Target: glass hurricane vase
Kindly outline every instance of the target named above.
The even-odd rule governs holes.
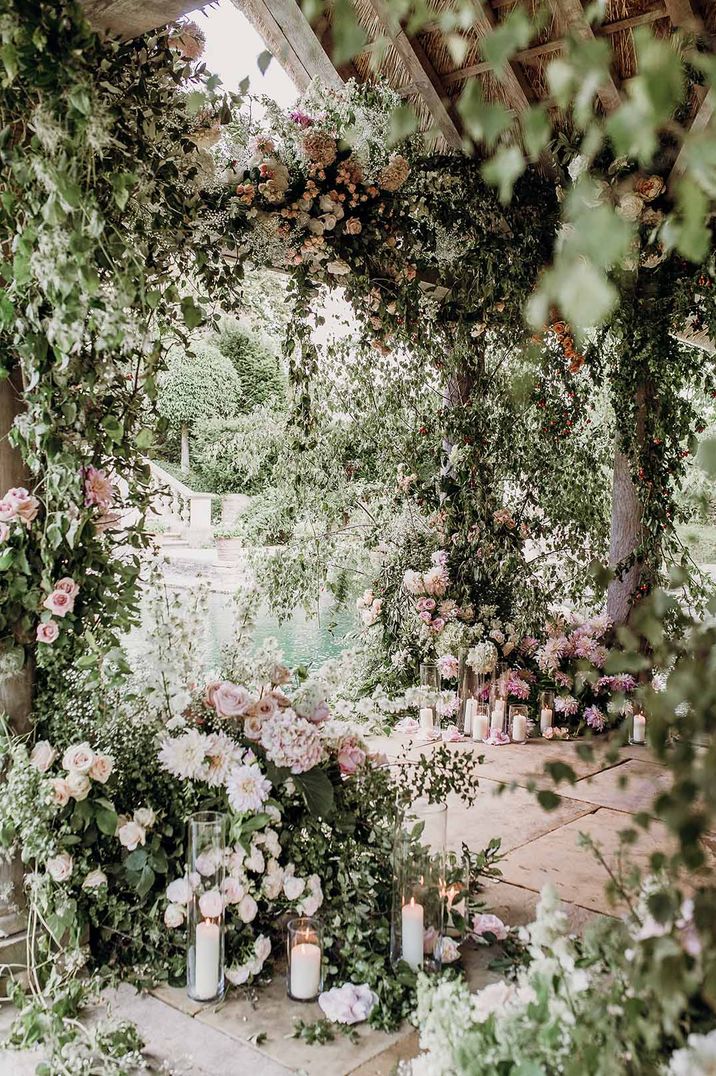
[[[405,813],[396,827],[393,861],[394,873],[393,903],[391,921],[391,961],[395,965],[404,960],[413,970],[440,971],[446,904],[446,830],[447,808],[445,804],[431,804],[424,800],[417,800]]]
[[[220,1000],[223,996],[225,987],[224,972],[224,911],[223,888],[226,835],[226,816],[220,813],[207,811],[194,814],[188,821],[187,871],[190,893],[187,911],[187,992],[192,999],[204,1002]]]

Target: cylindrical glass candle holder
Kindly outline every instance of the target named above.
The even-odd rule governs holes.
[[[543,736],[547,728],[552,728],[554,724],[554,691],[545,690],[540,692],[539,701],[539,716],[540,732]]]
[[[471,734],[473,739],[477,741],[481,741],[489,738],[490,728],[490,713],[489,704],[485,702],[476,702],[472,717],[471,726]]]
[[[462,938],[466,935],[470,901],[470,860],[468,856],[461,859],[446,868],[445,909],[445,922],[444,935],[451,937],[458,937]]]
[[[458,717],[458,728],[468,737],[472,735],[472,724],[479,705],[483,704],[489,700],[490,683],[488,677],[483,673],[476,673],[467,663],[466,659],[467,651],[462,651],[461,656],[459,690],[460,707]]]
[[[447,808],[445,804],[431,804],[424,800],[418,800],[406,812],[397,826],[394,844],[394,883],[391,925],[391,962],[396,965],[404,960],[413,970],[437,971],[441,968],[445,907],[445,894],[446,830]]]
[[[205,811],[191,816],[188,823],[187,870],[190,892],[187,913],[187,993],[195,1001],[215,1001],[223,997],[225,987],[224,974],[224,905],[223,892],[226,821],[226,816],[218,812]]]
[[[422,662],[419,669],[421,690],[420,697],[420,724],[423,729],[431,728],[439,724],[436,702],[441,683],[440,673],[436,662]]]
[[[508,715],[508,701],[507,680],[504,663],[500,663],[497,668],[496,673],[490,688],[490,728],[500,732],[506,731]]]
[[[520,704],[514,704],[509,707],[509,732],[510,738],[513,743],[526,743],[528,736],[528,727],[529,713],[528,706]]]
[[[633,712],[628,718],[629,726],[629,741],[630,745],[639,746],[646,746],[646,715],[641,707],[634,707]]]
[[[289,921],[287,925],[287,993],[291,999],[299,1001],[314,1001],[323,990],[323,927],[321,921],[314,917],[299,917]]]

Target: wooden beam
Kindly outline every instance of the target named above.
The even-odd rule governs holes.
[[[416,40],[410,40],[391,10],[387,0],[366,0],[381,23],[381,28],[394,46],[418,94],[430,113],[436,125],[448,144],[455,149],[462,149],[462,135],[446,104],[448,97],[439,79],[423,49]]]
[[[662,3],[652,10],[596,27],[594,36],[611,35],[668,17],[665,5]],[[560,38],[542,43],[517,52],[513,57],[513,61],[520,64],[528,64],[545,55],[562,50],[566,44],[566,39]],[[480,62],[445,73],[441,76],[444,83],[449,84],[482,74],[492,69],[494,65],[487,62]]]
[[[165,26],[202,5],[190,0],[81,0],[87,19],[95,30],[110,32],[125,39],[131,39],[144,33]]]
[[[687,134],[697,134],[704,130],[710,122],[716,109],[716,92],[712,87],[706,94],[696,112]],[[669,185],[671,185],[674,179],[684,173],[686,167],[688,138],[686,138],[679,151],[669,176]]]
[[[508,103],[517,113],[523,112],[530,107],[530,93],[528,85],[513,60],[507,64],[503,71],[499,72],[497,76],[505,91]],[[496,24],[495,15],[483,0],[475,6],[473,24],[474,28],[478,33],[479,37],[484,37],[491,33]]]
[[[688,31],[698,32],[702,27],[701,21],[696,15],[691,4],[690,0],[665,0],[668,15],[674,27]]]
[[[296,0],[231,0],[235,5],[249,20],[264,40],[268,49],[283,67],[301,91],[305,90],[313,78],[317,77],[325,84],[336,88],[342,86],[343,82]]]
[[[585,17],[583,8],[580,0],[550,0],[551,7],[557,16],[562,17],[570,31],[583,40],[595,39],[595,33]],[[597,90],[598,97],[606,113],[610,113],[616,110],[621,102],[619,91],[611,75],[607,75],[603,86]]]

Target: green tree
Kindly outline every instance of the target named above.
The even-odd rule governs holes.
[[[278,357],[260,333],[228,318],[221,326],[215,340],[216,347],[232,364],[240,384],[237,413],[244,414],[261,404],[282,399],[285,395],[285,376]]]
[[[196,344],[191,351],[185,352],[176,347],[171,353],[166,371],[162,374],[159,384],[158,407],[160,413],[174,429],[179,429],[181,437],[181,470],[189,472],[189,438],[191,428],[202,419],[231,416],[238,411],[243,394],[241,381],[231,360],[213,344],[203,341]]]

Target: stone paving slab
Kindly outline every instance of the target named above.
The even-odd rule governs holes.
[[[643,758],[629,758],[619,765],[578,781],[568,789],[569,799],[580,801],[629,813],[634,813],[651,810],[654,799],[659,793],[669,788],[671,784],[671,775],[667,769]]]
[[[292,1037],[295,1020],[301,1019],[308,1023],[320,1019],[323,1015],[317,1004],[293,1002],[287,998],[284,977],[278,974],[270,983],[257,991],[255,1004],[246,996],[234,993],[222,1006],[203,1010],[195,1016],[194,1021],[219,1031],[240,1043],[247,1043],[250,1037],[265,1031],[268,1037],[258,1048],[261,1055],[295,1072],[304,1072],[312,1076],[345,1076],[397,1044],[413,1031],[409,1024],[391,1035],[365,1027],[357,1029],[360,1037],[358,1043],[353,1044],[338,1031],[334,1042],[321,1046],[312,1046]]]
[[[599,843],[608,862],[613,861],[618,847],[618,833],[630,825],[630,819],[622,812],[600,807],[596,812],[569,823],[508,854],[501,867],[505,881],[538,892],[549,881],[556,886],[563,900],[603,914],[621,914],[624,909],[607,901],[604,886],[607,880],[604,869],[589,850],[578,847],[577,841],[580,833],[586,833]],[[649,854],[668,848],[670,838],[665,826],[654,822],[648,831],[640,831],[639,842],[630,848],[630,858],[642,867],[647,868]]]
[[[481,777],[476,802],[469,808],[456,795],[448,798],[448,848],[459,850],[463,841],[474,851],[482,850],[494,836],[502,838],[502,851],[508,851],[528,843],[545,834],[594,810],[592,805],[565,798],[554,811],[545,811],[538,803],[534,795],[521,787],[502,789],[498,782]]]

